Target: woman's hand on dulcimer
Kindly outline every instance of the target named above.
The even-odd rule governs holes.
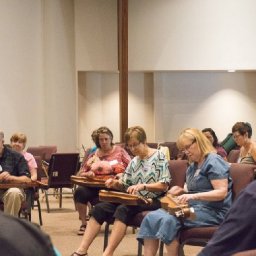
[[[123,187],[119,180],[115,178],[110,178],[105,181],[105,185],[107,188],[111,188],[119,190],[121,190],[121,187]]]
[[[130,194],[138,194],[139,191],[144,190],[144,185],[146,184],[135,184],[137,185],[133,185],[129,187],[128,186],[127,192]]]

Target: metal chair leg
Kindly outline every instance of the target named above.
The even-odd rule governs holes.
[[[62,208],[62,188],[59,188],[59,208]]]
[[[159,250],[159,256],[163,256],[164,246],[164,244],[161,240]]]
[[[142,243],[138,242],[138,256],[142,256]]]
[[[47,208],[47,212],[50,213],[50,209],[49,204],[48,194],[47,190],[43,191],[45,192],[45,196]]]
[[[41,227],[43,225],[42,216],[41,209],[40,200],[39,199],[35,200],[37,201],[38,212],[39,216],[39,221]]]
[[[105,250],[108,244],[108,240],[109,230],[109,225],[111,225],[107,222],[106,221],[104,232],[104,239],[103,252]]]

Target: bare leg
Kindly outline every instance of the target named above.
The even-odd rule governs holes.
[[[81,220],[82,224],[82,225],[86,225],[87,223],[86,217],[87,215],[87,204],[78,203],[78,201],[75,205],[75,206],[77,210],[79,215],[79,219]]]
[[[159,240],[155,239],[144,239],[144,256],[155,256],[158,250],[159,244]]]
[[[112,256],[115,250],[125,235],[127,227],[124,223],[118,220],[115,220],[110,237],[109,242],[106,249],[105,250],[103,254],[103,256]]]
[[[76,251],[76,252],[80,254],[84,254],[88,252],[87,251],[89,247],[99,232],[101,227],[101,226],[93,217],[88,221],[87,226],[87,227],[83,236],[81,243],[79,247]]]
[[[166,245],[167,255],[168,256],[178,256],[178,251],[179,243],[177,239],[175,239],[168,245]]]

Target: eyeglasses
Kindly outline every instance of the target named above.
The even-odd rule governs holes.
[[[128,148],[131,149],[137,148],[141,143],[139,142],[137,143],[135,143],[131,145],[127,145]]]
[[[234,141],[235,140],[236,140],[240,137],[244,135],[241,134],[233,134]]]
[[[185,148],[181,151],[184,153],[188,152],[191,147],[196,141],[195,139],[194,139],[191,144],[190,144],[186,146],[183,147]]]

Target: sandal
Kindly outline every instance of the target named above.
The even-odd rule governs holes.
[[[72,256],[88,256],[88,254],[87,253],[83,254],[82,254],[75,252],[70,255]]]
[[[81,225],[77,233],[77,235],[83,235],[85,231],[86,227],[86,224],[82,225]]]

